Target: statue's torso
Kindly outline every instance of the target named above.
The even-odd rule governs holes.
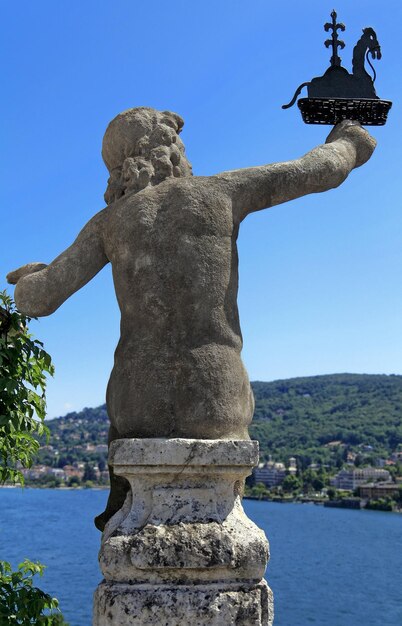
[[[179,436],[215,438],[245,435],[252,409],[248,379],[240,358],[241,336],[237,310],[237,227],[233,223],[231,202],[209,178],[191,178],[167,182],[121,200],[112,207],[104,235],[106,252],[112,264],[116,292],[122,314],[121,337],[115,356],[115,364],[108,390],[109,411],[118,429],[132,436]]]

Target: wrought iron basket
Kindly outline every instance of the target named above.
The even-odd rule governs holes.
[[[345,119],[355,120],[365,125],[380,126],[386,124],[388,113],[392,105],[391,101],[376,99],[360,99],[356,98],[352,99],[340,98],[303,98],[298,100],[298,106],[301,112],[303,120],[306,124],[320,124],[335,125]]]

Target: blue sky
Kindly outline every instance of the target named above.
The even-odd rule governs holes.
[[[3,87],[1,101],[2,241],[0,259],[1,276],[27,261],[49,262],[70,244],[86,221],[102,207],[107,174],[100,155],[102,136],[109,121],[124,108],[144,105],[176,111],[186,119],[182,137],[195,174],[212,174],[225,170],[296,158],[324,140],[330,128],[303,125],[298,108],[282,111],[299,84],[323,73],[329,64],[330,52],[322,45],[326,35],[323,28],[335,3],[321,0],[287,1],[180,1],[139,3],[134,0],[84,0],[80,2],[41,0],[34,3],[25,0],[17,3],[3,1],[0,39]],[[347,45],[341,54],[344,66],[351,70],[352,50],[364,26],[373,26],[382,45],[383,59],[376,63],[378,96],[394,101],[387,126],[371,129],[379,144],[371,162],[354,172],[339,189],[301,199],[251,216],[243,223],[239,240],[240,264],[239,304],[244,342],[243,358],[252,381],[338,372],[402,373],[401,352],[402,333],[401,100],[401,46],[402,4],[400,0],[352,2],[338,0],[334,6],[347,29],[342,36]],[[119,316],[109,268],[105,268],[94,280],[50,316],[32,324],[32,329],[53,356],[57,374],[48,387],[49,417],[102,403],[118,337]]]

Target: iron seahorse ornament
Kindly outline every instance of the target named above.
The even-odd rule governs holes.
[[[338,31],[345,32],[345,24],[337,22],[337,14],[334,9],[331,14],[332,21],[325,24],[324,28],[326,32],[332,31],[332,36],[324,42],[327,48],[332,47],[330,66],[323,75],[301,84],[296,91],[291,101],[281,108],[286,109],[292,106],[305,86],[309,97],[298,99],[298,106],[301,111],[304,122],[310,124],[329,124],[333,125],[345,119],[357,120],[364,125],[385,125],[392,102],[380,99],[377,95],[374,86],[376,72],[369,58],[381,60],[381,48],[374,29],[369,27],[363,29],[363,33],[353,50],[352,73],[348,72],[342,65],[338,50],[344,48],[345,44],[338,36]],[[366,70],[365,66],[366,60],[373,73],[373,79]]]

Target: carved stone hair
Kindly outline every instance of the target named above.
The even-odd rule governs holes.
[[[108,126],[104,136],[102,148],[102,157],[110,173],[107,189],[105,193],[105,202],[109,204],[126,194],[139,191],[150,185],[158,184],[167,178],[191,175],[191,166],[185,155],[184,145],[178,136],[185,122],[179,115],[168,111],[161,112],[147,107],[139,107],[125,111],[114,118]]]

